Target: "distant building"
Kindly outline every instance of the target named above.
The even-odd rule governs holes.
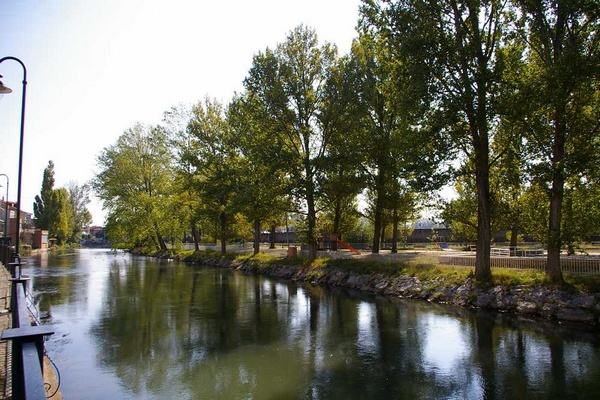
[[[452,231],[448,226],[436,222],[430,219],[422,218],[414,222],[414,230],[409,236],[407,241],[410,243],[420,243],[432,241],[434,231],[436,236],[436,241],[451,241]]]
[[[100,226],[89,226],[84,228],[84,235],[80,241],[80,245],[87,247],[107,247],[108,243],[106,239],[105,228]]]
[[[7,231],[9,240],[13,245],[16,241],[16,236],[17,226],[16,222],[17,212],[16,202],[7,202],[3,200],[0,203],[0,228],[0,237],[4,237],[5,230]],[[32,245],[33,225],[33,214],[21,210],[20,214],[19,229],[22,244]],[[6,221],[6,211],[8,208],[8,221]]]
[[[34,232],[31,245],[33,249],[47,249],[49,246],[48,231],[46,230],[36,229]]]

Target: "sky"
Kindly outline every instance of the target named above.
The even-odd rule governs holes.
[[[13,55],[26,65],[27,78],[21,201],[23,211],[33,212],[34,197],[40,193],[43,173],[51,159],[55,166],[55,188],[65,187],[70,181],[82,185],[92,179],[97,169],[96,158],[104,148],[113,144],[124,131],[138,122],[149,124],[159,123],[164,112],[181,103],[190,104],[211,96],[226,104],[236,92],[242,92],[242,83],[251,66],[253,56],[284,41],[288,33],[300,24],[314,28],[321,44],[328,42],[338,45],[340,55],[348,53],[356,32],[360,0],[234,0],[226,1],[204,0],[0,0],[0,58]],[[9,201],[16,201],[17,197],[23,69],[17,62],[8,60],[0,64],[1,80],[14,92],[0,97],[0,172],[9,176]],[[96,225],[103,225],[106,214],[100,201],[94,198],[89,207]],[[6,179],[0,175],[0,197],[6,196]]]

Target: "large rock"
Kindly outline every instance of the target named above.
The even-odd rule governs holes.
[[[570,305],[571,307],[576,308],[582,308],[589,309],[593,307],[595,302],[595,297],[593,296],[576,296],[571,300]]]
[[[568,321],[588,323],[592,323],[596,322],[596,318],[594,314],[588,311],[582,309],[562,308],[556,313],[556,316],[559,320]]]
[[[382,279],[375,282],[375,290],[379,293],[384,292],[384,290],[388,287],[389,283],[389,282]]]
[[[494,301],[495,297],[490,294],[486,293],[481,293],[477,298],[474,303],[476,307],[486,308],[490,306],[493,299]]]
[[[571,298],[572,297],[569,293],[562,291],[560,291],[556,290],[558,291],[553,291],[547,296],[547,300],[550,301],[554,302],[560,305],[568,305],[569,302],[570,304]]]
[[[344,285],[351,288],[355,288],[361,285],[362,283],[361,277],[356,275],[350,275],[346,281]]]
[[[539,307],[535,302],[523,301],[518,301],[516,305],[516,309],[519,313],[526,314],[533,314],[537,312]]]
[[[504,311],[512,310],[517,302],[517,297],[512,295],[508,295],[500,296],[496,295],[496,304],[498,309],[501,310],[506,310]]]
[[[541,308],[539,311],[539,314],[547,318],[550,318],[554,316],[558,307],[554,304],[552,303],[545,303]]]

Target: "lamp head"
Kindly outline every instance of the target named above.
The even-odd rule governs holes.
[[[0,81],[0,94],[7,94],[12,93],[12,89],[9,89],[11,88],[5,86],[1,80]],[[0,75],[0,78],[2,78],[2,75]]]

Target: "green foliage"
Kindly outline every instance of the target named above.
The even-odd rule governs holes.
[[[87,226],[91,221],[91,215],[86,206],[89,202],[89,188],[87,185],[79,186],[74,182],[70,182],[66,188],[54,189],[54,163],[50,161],[44,171],[41,193],[36,196],[34,204],[35,227],[39,229],[47,230],[50,238],[57,239],[57,244],[62,245],[69,243],[77,243],[81,235],[83,227]]]
[[[90,225],[92,221],[92,217],[87,207],[90,202],[89,193],[90,195],[91,188],[88,184],[80,185],[72,181],[67,184],[66,189],[68,193],[68,200],[70,204],[70,208],[73,214],[71,217],[72,220],[71,231],[69,238],[69,242],[73,243],[77,243],[81,237],[83,228]]]
[[[378,274],[389,276],[395,276],[401,274],[405,265],[404,263],[395,261],[383,262],[380,260],[366,260],[344,259],[318,258],[315,263],[311,264],[311,268],[338,268],[353,274],[361,275]]]
[[[547,280],[544,272],[535,270],[521,270],[513,269],[493,268],[493,284],[509,287],[523,285],[540,285],[546,283]]]
[[[231,103],[228,110],[228,119],[232,128],[233,142],[241,155],[238,161],[238,170],[239,178],[235,202],[235,208],[239,210],[253,226],[254,234],[255,252],[258,252],[261,228],[267,223],[280,223],[284,218],[284,213],[292,209],[291,200],[289,195],[291,184],[290,180],[285,171],[287,166],[286,159],[279,154],[278,140],[274,140],[269,129],[265,126],[261,107],[249,92],[245,96],[236,97]]]
[[[516,1],[518,19],[515,25],[515,38],[526,50],[523,55],[526,64],[514,77],[513,86],[517,89],[515,98],[520,102],[511,117],[521,125],[527,141],[531,173],[545,186],[549,188],[548,232],[546,236],[548,247],[548,274],[557,284],[562,281],[559,258],[564,237],[562,216],[569,214],[562,212],[567,180],[596,171],[600,153],[597,122],[600,116],[600,108],[598,92],[600,80],[600,44],[597,39],[600,34],[599,12],[600,3],[584,1],[566,2],[542,2]]]
[[[211,265],[214,260],[225,260],[230,261],[235,260],[237,256],[232,253],[225,253],[225,254],[211,250],[202,250],[200,251],[195,251],[190,254],[186,254],[182,261],[198,264],[202,264]]]
[[[173,196],[170,202],[167,216],[170,220],[169,236],[175,238],[182,236],[187,236],[190,230],[194,241],[198,246],[200,238],[199,231],[201,227],[200,220],[201,200],[195,182],[195,168],[192,161],[196,153],[196,144],[191,133],[187,128],[193,114],[191,106],[180,104],[165,112],[160,127],[165,134],[172,160],[171,166],[173,173],[172,189]]]
[[[600,277],[594,276],[578,276],[566,275],[565,278],[566,285],[571,288],[575,290],[580,291],[584,293],[600,293]]]
[[[455,185],[455,190],[458,196],[454,199],[445,203],[440,218],[452,228],[452,241],[474,242],[477,237],[477,217],[476,208],[477,200],[472,186],[473,182],[468,180],[464,182],[459,180]]]
[[[562,242],[569,244],[588,241],[590,236],[600,233],[600,188],[597,182],[571,179],[567,182],[567,186],[565,196],[563,203],[563,213],[561,230]]]
[[[239,155],[237,151],[233,133],[226,116],[226,111],[217,100],[206,98],[204,103],[198,103],[192,110],[192,118],[187,126],[196,150],[195,154],[190,154],[189,162],[194,171],[195,192],[199,194],[203,204],[201,211],[204,217],[215,222],[215,226],[218,226],[218,236],[221,242],[221,251],[225,253],[227,240],[233,236],[230,229],[236,214],[235,199],[239,186],[240,172]]]
[[[34,204],[33,205],[34,215],[36,228],[45,230],[49,230],[50,220],[50,216],[46,209],[47,204],[50,200],[49,199],[51,193],[54,188],[54,163],[50,160],[47,167],[44,170],[43,175],[42,186],[40,195],[36,195]]]
[[[284,159],[285,173],[295,183],[290,188],[292,194],[305,212],[307,216],[307,237],[310,249],[310,257],[315,259],[317,242],[316,222],[317,216],[316,203],[320,196],[320,181],[323,173],[319,167],[319,160],[326,151],[333,130],[325,129],[321,117],[325,108],[325,87],[330,69],[336,58],[336,48],[328,44],[319,47],[316,33],[313,29],[300,25],[290,32],[286,40],[278,45],[274,51],[268,49],[254,57],[253,64],[244,83],[247,94],[254,109],[253,115],[261,115],[260,129],[264,130],[279,148],[278,155]]]
[[[170,168],[170,157],[164,132],[158,128],[138,124],[125,131],[118,139],[116,143],[104,149],[97,159],[97,164],[100,169],[92,183],[94,189],[108,211],[107,222],[107,235],[112,243],[127,243],[130,247],[149,246],[166,250],[162,231],[169,221],[165,217],[168,210],[167,206],[172,199],[171,193],[172,172]]]
[[[74,214],[71,203],[69,202],[68,191],[63,188],[51,190],[45,204],[45,212],[49,220],[48,231],[49,237],[56,238],[59,245],[66,243],[71,236],[74,223],[73,218]]]
[[[487,253],[492,232],[502,229],[531,234],[554,250],[558,244],[579,242],[597,231],[600,219],[597,164],[599,160],[598,122],[600,118],[598,5],[594,2],[479,1],[365,0],[361,6],[357,37],[349,54],[339,57],[333,44],[320,45],[315,31],[303,25],[293,29],[282,43],[255,54],[242,91],[226,107],[209,97],[192,108],[180,105],[166,112],[161,127],[134,126],[98,158],[100,171],[93,185],[109,212],[107,231],[112,240],[137,245],[165,247],[168,240],[175,248],[182,237],[201,231],[205,238],[221,240],[223,252],[228,239],[256,234],[270,225],[281,225],[288,212],[303,215],[296,228],[304,234],[314,260],[317,240],[323,232],[341,234],[347,242],[367,242],[372,237],[375,252],[382,236],[407,226],[425,197],[456,171],[458,198],[446,204],[442,217],[451,224],[455,240],[478,241],[485,256],[478,259],[478,277],[490,277]],[[46,226],[51,201],[54,179],[50,161],[34,209],[38,224]],[[367,198],[366,220],[358,218],[357,195],[365,193]],[[72,224],[71,239],[86,214],[72,201],[77,221]]]
[[[373,224],[368,219],[364,218],[359,218],[356,225],[345,234],[344,239],[345,242],[354,243],[368,243],[373,236]]]

